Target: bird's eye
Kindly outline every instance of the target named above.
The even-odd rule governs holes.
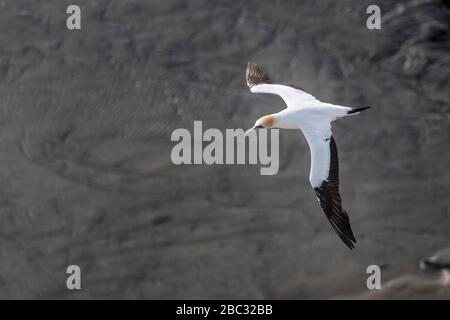
[[[258,125],[254,128],[256,129],[265,128],[261,125]]]

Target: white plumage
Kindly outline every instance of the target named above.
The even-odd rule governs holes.
[[[342,207],[339,191],[339,184],[337,150],[331,131],[331,123],[342,117],[358,113],[369,107],[353,108],[321,102],[313,96],[299,88],[288,85],[272,83],[267,75],[261,67],[253,63],[248,63],[246,75],[247,84],[253,93],[266,93],[279,95],[287,105],[285,109],[275,114],[263,117],[256,122],[252,129],[265,128],[299,129],[303,132],[311,151],[311,166],[309,180],[318,198],[320,205],[337,233],[347,246],[351,249],[356,241],[350,226],[348,215]]]

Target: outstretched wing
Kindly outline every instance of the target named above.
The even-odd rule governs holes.
[[[353,249],[356,241],[350,225],[349,217],[346,212],[342,207],[342,202],[339,190],[338,154],[335,142],[331,134],[331,127],[328,123],[319,127],[309,128],[301,128],[310,147],[311,153],[311,159],[310,182],[317,196],[320,205],[335,231],[344,243],[351,249]]]
[[[272,83],[266,72],[258,65],[254,63],[248,63],[246,73],[246,78],[247,84],[251,92],[256,93],[266,93],[279,95],[285,102],[288,108],[296,108],[301,107],[306,104],[309,105],[319,102],[316,98],[302,89],[291,85],[283,84],[278,84]]]

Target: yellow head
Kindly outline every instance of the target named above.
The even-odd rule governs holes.
[[[275,120],[273,115],[267,115],[262,117],[256,121],[255,126],[258,126],[264,128],[272,128],[274,125]]]
[[[253,130],[264,128],[273,128],[275,124],[275,119],[274,115],[267,115],[262,117],[256,121],[254,126],[248,130],[245,134],[246,135]]]

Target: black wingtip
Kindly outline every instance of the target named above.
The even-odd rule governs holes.
[[[351,250],[355,248],[356,240],[351,227],[347,213],[343,209],[340,214],[331,216],[329,219],[334,230],[347,247]]]
[[[255,63],[249,62],[248,61],[246,72],[246,81],[249,88],[250,88],[255,85],[262,83],[270,83],[270,79],[269,77],[262,67]]]
[[[357,108],[352,108],[352,110],[348,111],[347,114],[351,114],[358,113],[367,109],[372,108],[370,107],[355,107]]]
[[[333,184],[329,185],[328,181],[324,181],[321,187],[314,188],[315,191],[320,204],[330,222],[332,227],[336,233],[346,246],[351,250],[355,248],[356,240],[351,227],[349,217],[347,213],[341,206],[341,200],[339,195],[336,189],[337,184]]]

